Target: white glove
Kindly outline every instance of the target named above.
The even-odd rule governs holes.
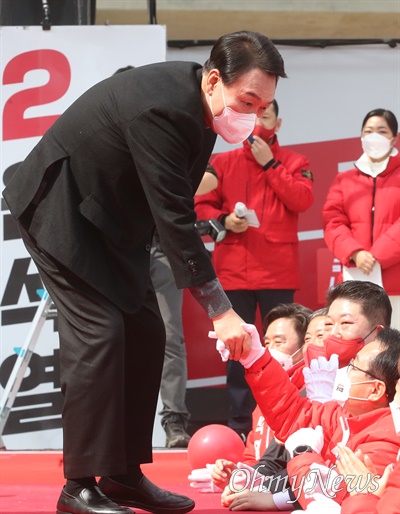
[[[307,445],[311,447],[316,453],[320,453],[324,445],[324,438],[322,426],[318,425],[315,429],[311,428],[302,428],[298,430],[289,436],[285,443],[285,447],[289,452],[291,457],[293,457],[293,452],[295,448],[301,445]]]
[[[318,357],[318,359],[312,359],[309,367],[303,367],[303,373],[305,382],[307,397],[311,400],[315,400],[323,403],[332,400],[332,394],[339,363],[338,354],[333,354],[328,362],[325,357]]]
[[[221,340],[217,338],[216,333],[215,331],[209,331],[208,336],[208,337],[213,339],[217,339],[216,346],[217,351],[220,353],[222,361],[225,362],[228,360],[229,356],[229,349],[226,348],[225,344]]]
[[[198,492],[205,493],[212,493],[217,492],[221,493],[223,490],[216,486],[212,480],[211,475],[212,469],[213,471],[214,464],[206,464],[206,468],[201,468],[192,470],[188,478],[190,482],[190,486],[198,490]]]
[[[239,362],[246,368],[248,368],[265,353],[265,347],[261,343],[257,328],[253,325],[245,323],[242,323],[241,325],[244,331],[250,334],[251,338],[251,349],[249,355],[244,359],[239,359]],[[218,339],[217,339],[216,348],[219,352],[223,361],[227,361],[229,357],[229,349],[227,349],[224,342]],[[208,337],[216,339],[216,335],[215,331],[209,331]]]
[[[245,332],[249,333],[251,337],[251,349],[249,355],[244,359],[242,358],[238,361],[246,368],[251,367],[265,352],[265,346],[262,345],[257,328],[253,324],[242,323],[241,325]]]

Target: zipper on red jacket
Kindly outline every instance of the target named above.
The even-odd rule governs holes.
[[[375,202],[376,186],[376,182],[377,178],[375,176],[373,179],[373,187],[372,204],[371,223],[371,246],[373,245],[374,241],[374,236],[373,238],[374,230],[375,208]]]

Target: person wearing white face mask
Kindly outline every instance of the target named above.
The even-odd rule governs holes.
[[[308,324],[308,317],[311,315],[312,311],[298,304],[280,304],[269,312],[264,319],[263,325],[265,330],[264,341],[265,345],[269,350],[271,354],[281,365],[285,371],[288,371],[303,360],[302,352],[304,343],[304,336],[306,328]]]
[[[143,475],[140,465],[152,461],[152,432],[164,357],[165,330],[150,277],[150,255],[152,236],[156,228],[179,290],[187,287],[212,321],[218,337],[227,343],[235,358],[250,352],[250,338],[242,326],[243,319],[233,309],[218,280],[200,235],[196,229],[193,197],[202,178],[218,133],[236,142],[244,140],[252,130],[248,122],[263,114],[274,98],[278,77],[286,77],[283,59],[271,41],[259,32],[240,31],[222,36],[216,41],[204,66],[191,62],[165,62],[136,67],[103,80],[81,95],[53,124],[9,180],[3,193],[7,205],[20,230],[21,236],[58,311],[61,386],[64,397],[63,420],[63,463],[66,482],[57,504],[57,512],[72,514],[132,514],[130,507],[138,507],[151,512],[184,514],[194,508],[194,500],[159,488]],[[228,118],[229,131],[212,121],[223,114],[223,119]]]
[[[353,169],[338,174],[330,188],[323,208],[324,236],[327,245],[337,259],[352,273],[351,268],[358,268],[367,281],[373,275],[379,283],[381,275],[383,285],[391,300],[393,308],[392,326],[400,329],[400,156],[396,146],[398,139],[398,121],[391,111],[383,109],[375,109],[366,115],[362,124],[361,142],[364,153],[356,162]]]
[[[248,323],[254,323],[258,309],[262,320],[277,304],[293,302],[295,290],[300,287],[299,250],[298,243],[298,221],[300,213],[305,211],[313,204],[313,177],[307,157],[280,146],[278,136],[282,123],[276,99],[258,118],[252,130],[252,137],[244,141],[241,147],[214,156],[211,162],[220,178],[218,187],[212,192],[195,199],[195,208],[199,219],[217,218],[227,230],[226,238],[214,246],[213,261],[217,275],[236,312]],[[228,425],[244,438],[252,428],[252,413],[255,403],[244,378],[243,367],[231,359],[227,364],[227,390],[230,403]],[[216,85],[208,102],[213,115],[212,128],[226,139],[232,137],[225,132],[230,131],[230,123],[226,115],[234,115],[229,109],[236,109],[237,105],[232,99],[224,81]],[[244,204],[252,214],[253,220],[245,213],[241,213],[235,208],[239,202]],[[241,126],[245,126],[251,120],[245,119]]]
[[[334,401],[323,404],[302,398],[281,367],[257,340],[257,332],[249,327],[249,331],[252,335],[252,350],[246,361],[246,378],[268,423],[276,432],[276,436],[282,441],[289,442],[287,448],[293,456],[288,465],[288,473],[293,490],[299,497],[300,504],[304,508],[312,501],[312,497],[305,495],[306,491],[301,487],[303,477],[307,477],[311,469],[318,468],[323,473],[336,463],[338,442],[353,450],[358,449],[370,457],[379,474],[383,472],[387,465],[395,461],[399,450],[398,437],[393,424],[391,410],[389,406],[395,395],[396,384],[399,377],[397,366],[400,356],[400,334],[397,330],[385,328],[378,333],[375,340],[359,351],[349,375],[352,385],[350,394],[354,399],[349,398],[343,408]],[[335,481],[334,501],[340,504],[350,494],[342,480]],[[230,506],[230,510],[249,510],[249,504],[242,494],[236,494]]]
[[[377,482],[378,488],[374,487],[370,490],[359,491],[354,490],[348,498],[341,504],[341,514],[357,514],[361,512],[364,514],[400,514],[400,451],[395,463],[388,465],[383,474]],[[371,475],[377,475],[376,470],[371,460],[358,450],[355,452],[344,446],[338,447],[338,459],[337,463],[338,471],[344,476],[348,476],[363,477],[363,483],[368,483],[368,480]],[[399,438],[399,447],[400,445],[400,379],[398,379],[396,389],[396,394],[393,401],[390,404],[393,422],[396,432]],[[400,375],[400,362],[399,360],[398,369]]]
[[[212,471],[207,474],[208,483],[206,485],[204,475],[197,478],[199,470],[195,470],[189,477],[192,487],[201,488],[203,492],[219,492],[224,489],[222,500],[231,493],[228,484],[232,472],[243,464],[260,470],[261,475],[279,475],[286,466],[287,460],[287,453],[284,447],[276,443],[274,439],[274,433],[268,426],[258,406],[257,405],[252,414],[252,429],[246,441],[246,447],[240,464],[222,459],[217,460]],[[264,340],[266,346],[288,374],[299,389],[302,389],[304,384],[302,372],[302,349],[309,320],[312,311],[300,304],[291,303],[289,304],[279,304],[268,313],[263,320]]]

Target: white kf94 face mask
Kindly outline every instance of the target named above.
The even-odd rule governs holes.
[[[354,382],[351,382],[347,372],[347,366],[338,370],[336,376],[333,389],[332,396],[332,400],[336,401],[342,408],[348,399],[352,399],[362,401],[368,401],[368,398],[362,398],[350,396],[350,390],[352,385],[356,385],[375,382],[375,380],[370,380]]]
[[[380,134],[375,132],[366,135],[361,138],[362,143],[362,147],[365,153],[370,157],[374,159],[379,159],[383,157],[389,153],[391,149],[391,140]]]
[[[293,357],[303,348],[299,348],[298,350],[291,355],[289,355],[280,351],[276,349],[270,349],[269,351],[273,358],[279,362],[285,371],[293,367]]]

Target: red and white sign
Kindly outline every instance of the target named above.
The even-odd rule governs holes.
[[[166,60],[166,31],[164,26],[142,26],[55,26],[49,31],[43,31],[41,27],[1,27],[0,32],[2,49],[1,72],[1,168],[2,184],[5,185],[16,165],[22,161],[52,124],[78,96],[96,83],[110,76],[120,67],[137,66]],[[45,324],[5,428],[4,441],[8,449],[21,449],[62,448],[61,411],[62,401],[59,380],[57,321],[49,320]],[[26,251],[5,204],[2,199],[0,228],[1,246],[1,327],[0,384],[3,392],[14,365],[19,349],[23,345],[39,302],[42,286],[37,270]]]

